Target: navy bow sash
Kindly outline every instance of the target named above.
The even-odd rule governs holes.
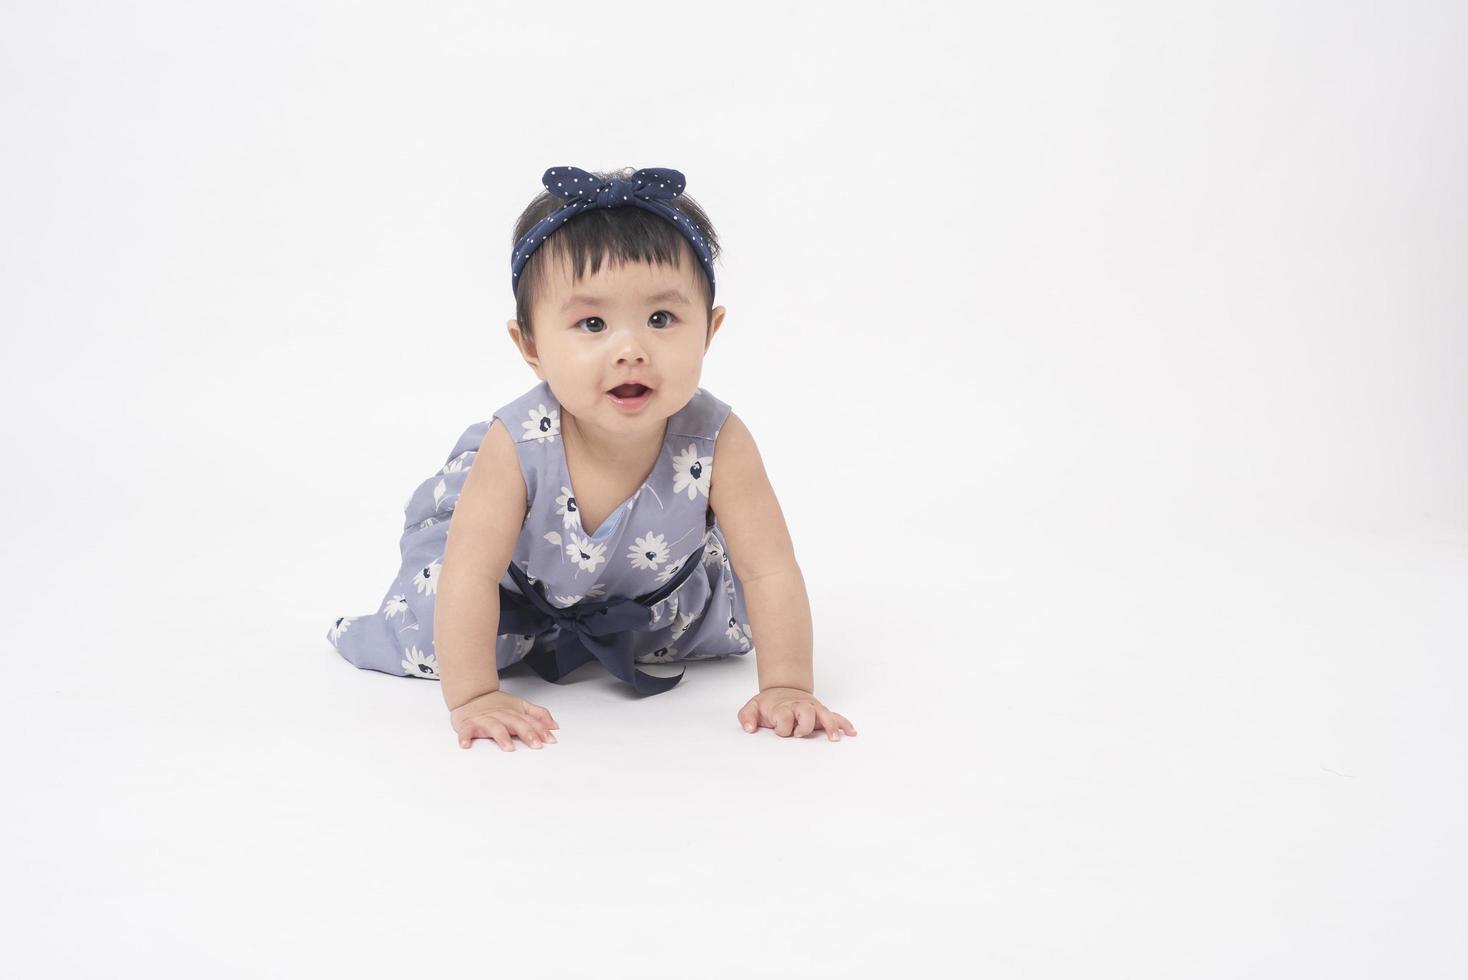
[[[555,648],[531,651],[524,659],[544,680],[554,682],[592,659],[599,660],[613,676],[633,686],[639,694],[650,695],[669,690],[680,681],[686,669],[675,676],[661,677],[636,669],[634,662],[635,630],[646,628],[652,623],[652,607],[674,593],[700,564],[704,551],[704,544],[685,558],[679,571],[660,588],[641,597],[581,602],[563,609],[548,602],[539,583],[531,583],[524,570],[511,561],[508,570],[520,592],[512,592],[501,585],[499,634],[538,635],[560,626]],[[710,515],[705,532],[705,541],[713,522]]]

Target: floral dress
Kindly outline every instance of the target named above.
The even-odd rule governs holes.
[[[560,433],[560,405],[544,380],[462,434],[440,470],[420,483],[406,504],[400,568],[376,613],[336,618],[326,636],[342,656],[355,666],[399,675],[438,679],[433,639],[434,600],[453,511],[469,468],[494,417],[500,419],[514,439],[527,494],[527,511],[511,562],[500,582],[501,615],[495,653],[498,670],[524,659],[544,678],[554,680],[592,658],[645,694],[668,689],[683,675],[661,679],[632,667],[633,663],[666,663],[747,654],[753,647],[742,586],[731,565],[717,520],[708,505],[715,439],[731,407],[702,388],[668,420],[662,449],[647,479],[590,535],[582,527]]]

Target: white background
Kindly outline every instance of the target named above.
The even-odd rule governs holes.
[[[0,392],[8,678],[0,690],[0,943],[13,976],[878,976],[968,973],[993,977],[1462,977],[1468,970],[1468,753],[1463,709],[1468,520],[1466,15],[1457,4],[632,5],[9,2],[0,11]],[[642,701],[590,668],[560,687],[508,672],[504,686],[553,710],[561,742],[541,750],[457,749],[437,684],[352,669],[324,638],[334,617],[372,612],[396,569],[402,503],[464,429],[536,382],[506,338],[512,222],[556,164],[680,168],[723,239],[718,300],[730,310],[701,378],[755,433],[793,534],[815,615],[816,694],[861,731],[837,743],[741,732],[734,713],[758,689],[751,661],[693,665],[676,690]]]

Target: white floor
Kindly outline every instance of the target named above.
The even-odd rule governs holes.
[[[817,691],[861,731],[842,742],[743,734],[733,714],[754,690],[753,663],[695,664],[673,692],[638,701],[593,666],[556,688],[517,668],[504,686],[549,706],[561,723],[560,743],[541,749],[456,748],[435,683],[352,669],[326,644],[320,597],[228,573],[225,557],[249,535],[166,567],[123,563],[124,548],[81,570],[92,601],[72,605],[73,576],[43,574],[30,585],[3,705],[7,805],[4,816],[8,959],[26,976],[105,976],[125,962],[159,975],[388,975],[465,969],[627,977],[879,976],[910,969],[1025,977],[1457,976],[1464,961],[1465,871],[1464,587],[1468,541],[1354,533],[1115,525],[1104,533],[1007,534],[988,528],[965,585],[931,593],[920,611],[878,581],[844,576],[839,555],[805,559],[817,618]]]

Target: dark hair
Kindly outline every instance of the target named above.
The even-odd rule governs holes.
[[[515,291],[516,317],[527,336],[534,336],[529,312],[545,281],[545,265],[555,257],[568,259],[574,282],[599,271],[604,259],[618,264],[631,261],[682,267],[691,262],[697,271],[709,325],[712,318],[712,289],[695,252],[683,234],[669,220],[637,206],[590,209],[564,223],[535,249],[521,271]],[[714,260],[721,252],[714,228],[699,204],[686,193],[663,201],[686,217],[704,239]],[[527,207],[516,222],[511,249],[539,222],[562,207],[564,200],[544,190]],[[628,179],[635,171],[630,167],[615,171],[592,171],[599,180]]]

